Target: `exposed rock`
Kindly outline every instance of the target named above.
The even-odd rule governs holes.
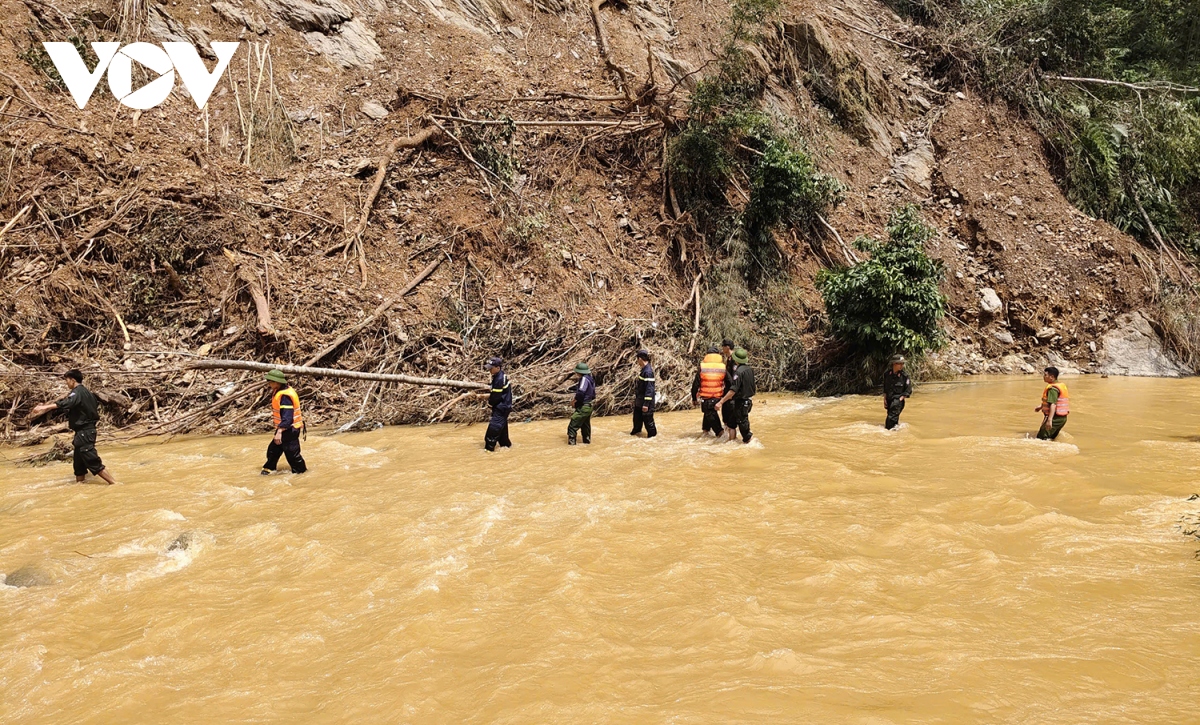
[[[1058,333],[1055,328],[1046,326],[1037,331],[1035,337],[1039,340],[1046,340],[1055,337]]]
[[[213,61],[217,58],[208,41],[207,34],[203,29],[193,26],[190,30],[168,13],[162,6],[152,3],[146,17],[146,28],[152,36],[161,41],[168,42],[181,42],[196,46],[200,56]]]
[[[213,10],[218,16],[234,25],[241,25],[259,35],[267,34],[267,27],[261,19],[244,9],[225,2],[214,2],[211,6]]]
[[[375,101],[368,100],[363,102],[361,106],[362,113],[373,120],[381,120],[387,117],[389,113],[387,109],[381,104]]]
[[[1014,345],[1014,338],[1010,331],[1000,330],[993,333],[994,338],[1005,345]]]
[[[932,188],[932,176],[935,160],[932,143],[926,139],[921,139],[912,151],[897,158],[891,173],[896,180],[907,188],[914,190],[919,188],[929,192]]]
[[[981,299],[980,306],[983,312],[994,315],[1001,312],[1003,305],[998,295],[994,289],[985,287],[980,290]],[[1011,345],[1011,334],[1009,342]]]
[[[4,581],[5,585],[19,588],[48,585],[52,583],[52,578],[46,573],[32,565],[26,565],[6,575]]]
[[[168,546],[167,551],[173,551],[177,550],[184,551],[188,550],[192,545],[195,539],[195,534],[192,532],[183,532]]]
[[[377,61],[383,59],[383,54],[375,39],[374,32],[357,18],[339,26],[337,30],[327,34],[319,32],[305,33],[305,39],[314,49],[325,55],[334,63],[345,68],[370,66]]]
[[[353,13],[350,8],[338,0],[261,0],[267,10],[296,30],[303,32],[333,33],[339,26],[353,19]]]
[[[438,19],[470,31],[483,33],[499,31],[517,16],[504,0],[424,0],[424,5]],[[560,0],[549,0],[544,3],[536,3],[545,7],[548,12],[559,13],[570,9],[569,4]]]
[[[1100,362],[1100,371],[1106,374],[1117,375],[1157,377],[1177,377],[1192,373],[1164,349],[1162,341],[1141,311],[1123,315],[1116,320],[1116,327],[1105,335],[1102,340],[1103,351]]]

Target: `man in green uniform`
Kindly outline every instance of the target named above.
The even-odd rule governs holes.
[[[1070,410],[1069,403],[1069,393],[1066,385],[1057,381],[1060,373],[1056,367],[1045,367],[1043,380],[1046,385],[1044,389],[1041,404],[1034,410],[1042,413],[1044,417],[1043,423],[1038,432],[1037,436],[1038,440],[1055,440],[1067,422]]]
[[[900,416],[905,406],[906,399],[912,395],[912,381],[904,370],[905,360],[904,356],[897,354],[890,359],[889,370],[883,375],[883,391],[885,407],[887,414],[885,428],[889,431],[898,425]]]
[[[117,483],[103,463],[95,448],[96,436],[96,425],[99,420],[98,406],[95,396],[82,384],[83,376],[79,370],[73,369],[64,373],[64,379],[69,390],[68,396],[60,400],[39,405],[31,411],[31,417],[35,418],[55,409],[67,412],[69,427],[74,433],[73,445],[74,451],[73,460],[74,472],[77,483],[82,483],[89,471],[110,485]]]
[[[742,348],[737,348],[732,353],[732,360],[736,365],[729,383],[729,389],[721,399],[720,405],[730,404],[732,412],[732,425],[727,424],[728,441],[733,441],[740,430],[743,443],[750,443],[752,436],[749,420],[749,415],[753,405],[752,397],[757,393],[754,370],[748,365],[748,352]]]
[[[569,445],[576,445],[576,434],[582,432],[582,440],[584,444],[590,444],[591,432],[591,419],[596,391],[594,379],[586,362],[577,363],[574,372],[579,377],[575,392],[574,405],[575,410],[570,419],[567,432]]]

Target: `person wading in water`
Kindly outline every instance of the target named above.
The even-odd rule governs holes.
[[[706,435],[710,431],[717,437],[722,435],[723,429],[719,411],[719,402],[723,394],[727,391],[726,382],[727,373],[724,361],[716,346],[711,346],[701,361],[692,385],[692,405],[699,403],[703,413],[702,429]]]
[[[732,360],[737,365],[729,382],[729,388],[720,401],[722,405],[727,404],[732,405],[733,425],[727,426],[728,441],[735,440],[737,433],[740,432],[744,443],[748,444],[752,439],[749,417],[753,404],[752,399],[756,393],[756,384],[754,370],[748,363],[748,352],[742,348],[736,348],[732,354]]]
[[[60,400],[39,405],[31,411],[30,418],[36,418],[53,410],[67,411],[69,428],[74,432],[73,443],[73,466],[77,483],[82,483],[89,471],[110,485],[117,483],[102,461],[95,447],[96,437],[96,426],[99,419],[97,399],[82,383],[83,375],[78,369],[71,369],[66,372],[63,377],[69,390],[68,396]]]
[[[269,475],[276,470],[280,455],[285,456],[292,473],[301,474],[307,472],[306,464],[301,454],[300,437],[304,427],[299,397],[295,390],[289,386],[281,370],[271,370],[264,376],[272,392],[271,405],[275,430],[273,438],[267,449],[266,459],[260,475]]]
[[[571,416],[567,431],[569,445],[576,445],[576,435],[581,431],[583,444],[590,444],[591,434],[591,419],[596,391],[595,383],[589,367],[584,361],[576,365],[574,371],[578,378],[574,401],[574,412]]]
[[[655,380],[654,371],[650,361],[650,354],[646,349],[642,349],[637,352],[634,362],[635,367],[640,370],[635,386],[635,392],[633,404],[633,428],[630,435],[637,436],[641,433],[644,424],[648,439],[657,436],[657,431],[654,419],[655,393]]]
[[[906,399],[912,395],[912,381],[904,370],[905,360],[904,356],[898,354],[891,357],[888,371],[883,374],[883,392],[886,414],[885,429],[890,430],[895,428],[899,423],[900,416],[905,406]]]
[[[494,451],[497,445],[507,448],[512,446],[508,430],[508,418],[513,406],[512,387],[502,368],[503,360],[498,357],[493,357],[487,362],[486,366],[492,376],[490,390],[479,393],[479,397],[486,397],[492,410],[485,436],[485,450]]]
[[[1065,384],[1058,382],[1059,370],[1052,366],[1044,369],[1044,381],[1046,385],[1043,391],[1041,403],[1035,410],[1042,413],[1044,417],[1043,423],[1038,432],[1037,436],[1038,440],[1055,440],[1067,422],[1070,410],[1068,389]]]

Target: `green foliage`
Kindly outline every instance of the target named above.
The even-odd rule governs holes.
[[[18,58],[24,61],[45,77],[44,85],[47,90],[54,91],[66,91],[66,86],[52,60],[40,42],[34,41],[26,50],[18,54]],[[99,60],[84,38],[77,36],[70,36],[67,40],[73,44],[89,69],[94,69]]]
[[[508,150],[511,146],[516,127],[514,120],[506,116],[499,119],[501,123],[486,125],[470,125],[462,132],[463,140],[468,143],[472,150],[472,154],[478,162],[505,183],[511,183],[519,169],[519,164]]]
[[[886,244],[860,237],[854,244],[857,248],[870,254],[871,258],[850,267],[822,271],[817,280],[833,332],[863,355],[880,361],[897,352],[916,356],[940,346],[943,337],[938,324],[946,309],[946,299],[938,287],[945,273],[941,262],[927,256],[923,246],[936,232],[923,224],[916,206],[910,205],[895,211],[890,222]]]
[[[1161,232],[1193,249],[1200,247],[1200,98],[1198,94],[1151,90],[1136,92],[1128,87],[1055,81],[1045,77],[1060,76],[1097,78],[1150,86],[1172,83],[1192,87],[1200,85],[1200,0],[890,0],[894,8],[938,27],[935,43],[940,50],[933,66],[956,82],[966,82],[990,91],[1020,107],[1036,124],[1061,164],[1063,185],[1070,199],[1082,209],[1144,239],[1151,235],[1139,204]]]

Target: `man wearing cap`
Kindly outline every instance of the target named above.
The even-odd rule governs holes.
[[[582,432],[582,440],[584,444],[590,444],[591,432],[591,417],[593,410],[593,404],[596,394],[595,383],[589,367],[585,361],[575,365],[574,373],[579,377],[575,392],[574,405],[575,410],[570,419],[567,431],[569,445],[576,445],[576,436],[578,432]]]
[[[912,395],[912,383],[904,368],[906,360],[903,355],[897,354],[890,358],[889,370],[884,373],[883,380],[883,389],[885,408],[887,412],[885,427],[889,431],[898,425],[900,415],[904,408],[906,399]]]
[[[749,420],[749,415],[753,405],[752,399],[756,392],[756,384],[754,370],[748,363],[748,352],[742,348],[736,348],[732,354],[732,360],[736,365],[727,391],[721,399],[722,406],[729,404],[732,409],[733,425],[727,425],[728,440],[732,441],[740,430],[743,443],[750,443],[752,436]]]
[[[68,395],[63,399],[38,405],[31,412],[31,418],[36,418],[52,410],[58,410],[67,412],[69,428],[74,432],[73,443],[73,467],[77,483],[82,483],[89,471],[110,485],[116,483],[114,479],[103,463],[95,448],[96,436],[96,426],[99,420],[98,406],[95,396],[82,384],[83,376],[79,370],[73,369],[64,373],[63,378],[69,390]]]
[[[658,434],[654,420],[655,390],[655,382],[654,371],[650,362],[650,354],[646,349],[642,349],[637,352],[634,363],[640,370],[636,384],[633,405],[633,428],[631,435],[636,436],[640,434],[644,424],[648,438],[653,438]]]
[[[497,356],[488,360],[486,366],[492,376],[490,390],[480,393],[480,397],[486,397],[492,410],[485,436],[485,450],[494,452],[497,445],[507,448],[512,446],[508,431],[508,419],[513,403],[511,383],[503,371],[503,360]]]
[[[727,389],[726,384],[727,373],[724,362],[717,346],[711,346],[701,361],[692,385],[692,405],[699,403],[703,412],[702,429],[706,435],[710,430],[718,438],[722,433],[723,429],[717,404]]]
[[[260,475],[269,475],[276,470],[277,464],[281,455],[285,456],[292,473],[299,474],[306,472],[306,464],[301,454],[300,438],[304,425],[298,393],[288,384],[283,373],[279,370],[272,370],[264,375],[272,393],[271,405],[275,430],[273,441],[268,446],[266,459]]]

